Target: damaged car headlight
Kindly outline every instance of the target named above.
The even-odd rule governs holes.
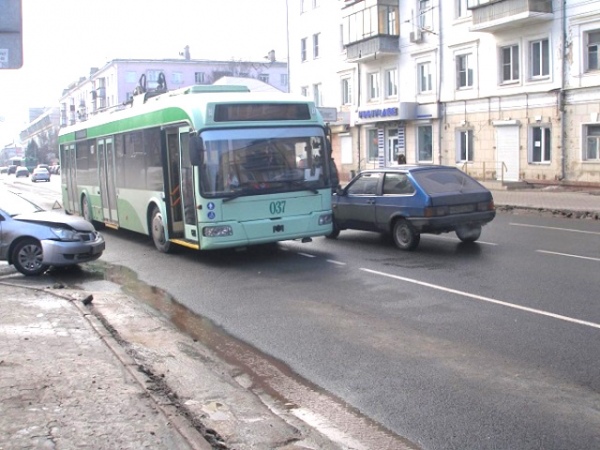
[[[80,240],[76,231],[71,229],[59,228],[51,228],[51,230],[56,236],[59,240],[64,241],[78,241]]]

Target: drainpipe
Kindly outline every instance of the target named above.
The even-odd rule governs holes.
[[[360,61],[357,64],[357,110],[359,109],[361,102],[361,70]],[[361,141],[362,129],[360,124],[357,125],[358,139],[357,138],[358,143],[357,147],[358,157],[358,171],[362,170],[361,169]]]
[[[566,82],[568,73],[567,50],[567,29],[566,6],[567,1],[563,0],[562,5],[562,68],[561,87],[559,97],[560,123],[561,121],[560,130],[561,136],[560,140],[561,150],[561,176],[560,180],[564,180],[566,177],[567,156],[566,151],[566,122],[565,99]]]
[[[438,75],[438,86],[436,99],[438,115],[438,161],[440,166],[442,163],[442,140],[443,122],[441,102],[441,95],[443,72],[443,38],[444,33],[442,31],[442,1],[438,1],[438,17],[439,27],[438,40],[439,58],[438,56],[439,64],[437,69]]]

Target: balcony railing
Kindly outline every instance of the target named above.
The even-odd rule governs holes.
[[[471,31],[493,32],[499,30],[525,26],[542,21],[548,21],[553,19],[552,0],[508,0],[490,1],[485,3],[475,0],[469,2],[469,8],[472,12],[472,22]]]
[[[400,54],[399,36],[393,36],[379,35],[364,40],[352,43],[346,46],[346,58],[347,62],[356,62]]]

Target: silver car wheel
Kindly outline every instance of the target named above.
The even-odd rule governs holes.
[[[45,272],[49,267],[43,264],[43,250],[41,245],[39,242],[32,239],[28,239],[18,243],[14,249],[13,258],[13,264],[18,271],[27,276],[35,275],[39,275]]]

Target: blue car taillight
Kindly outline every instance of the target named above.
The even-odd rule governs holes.
[[[443,216],[448,214],[448,207],[446,206],[440,206],[436,207],[426,207],[424,211],[425,218],[426,217],[432,217]]]
[[[480,211],[490,211],[495,209],[495,206],[493,200],[492,201],[486,202],[479,202],[477,205],[477,210]]]

